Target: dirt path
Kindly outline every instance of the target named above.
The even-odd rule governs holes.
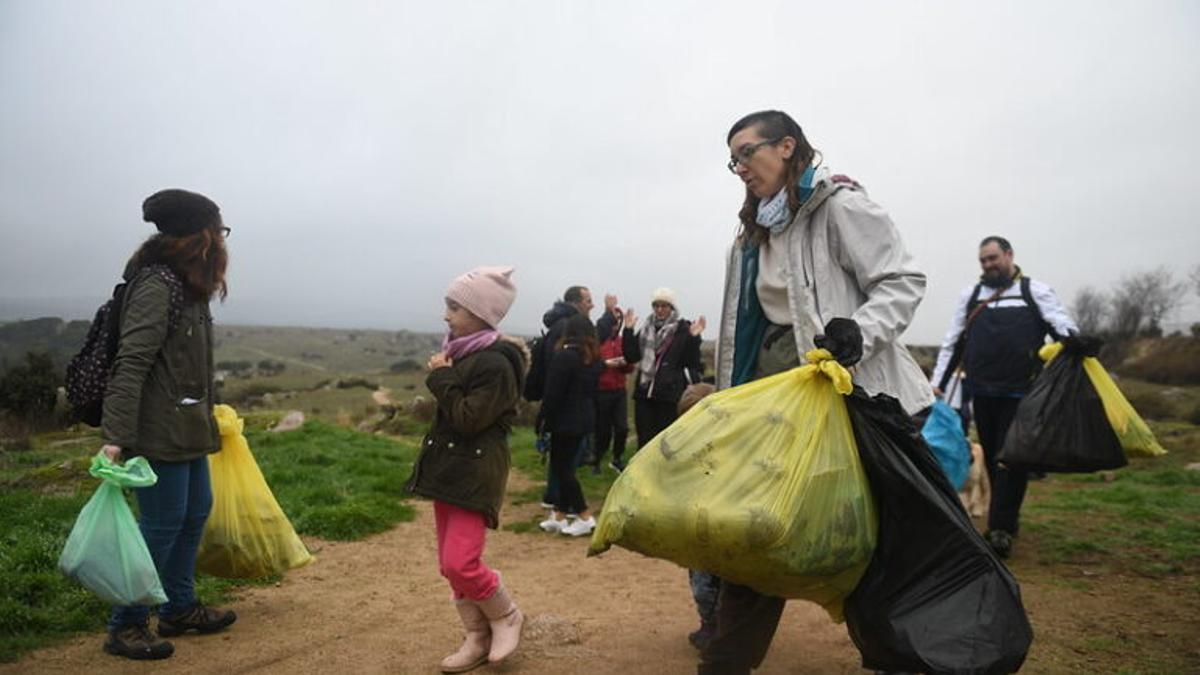
[[[460,634],[446,585],[437,573],[431,507],[419,501],[417,520],[357,543],[308,541],[319,557],[316,563],[290,574],[279,586],[246,589],[233,605],[240,621],[224,634],[176,639],[176,655],[166,662],[143,664],[107,656],[100,649],[102,634],[82,637],[0,668],[0,673],[316,673],[435,673],[438,661],[457,646]],[[684,638],[696,623],[684,571],[672,564],[616,549],[598,558],[584,558],[586,540],[501,531],[490,534],[487,560],[499,570],[530,621],[521,651],[508,664],[475,672],[620,675],[694,673],[696,654]],[[1103,592],[1077,593],[1060,585],[1066,570],[1042,569],[1018,556],[1014,564],[1037,636],[1025,673],[1112,672],[1118,669],[1091,640],[1133,641],[1139,649],[1192,649],[1200,608],[1193,588],[1166,589],[1151,580],[1120,578],[1101,585]],[[833,624],[816,605],[790,601],[762,673],[864,673],[843,626]],[[526,519],[536,505],[507,508],[506,519]],[[515,475],[510,487],[515,493],[530,486],[527,478]]]

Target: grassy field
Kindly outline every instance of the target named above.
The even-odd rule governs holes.
[[[57,559],[76,516],[98,483],[86,473],[91,456],[98,449],[99,439],[94,432],[52,434],[36,438],[32,451],[0,453],[0,524],[0,661],[11,661],[23,652],[79,632],[101,630],[107,615],[108,607],[57,571]],[[276,435],[263,429],[279,417],[278,411],[249,415],[247,436],[258,462],[280,504],[299,533],[332,540],[353,540],[384,530],[413,516],[412,507],[404,501],[403,487],[416,453],[416,446],[312,420],[299,430]],[[202,602],[220,602],[235,583],[200,575],[197,588]]]
[[[1118,384],[1148,420],[1170,454],[1163,458],[1134,460],[1122,470],[1084,475],[1053,475],[1030,484],[1016,558],[1009,563],[1039,612],[1034,618],[1044,662],[1035,664],[1040,672],[1186,672],[1200,665],[1200,652],[1175,633],[1200,624],[1195,620],[1172,626],[1142,626],[1146,609],[1195,606],[1200,598],[1200,471],[1187,468],[1200,460],[1200,387],[1157,385],[1125,377]],[[401,491],[427,422],[414,401],[428,398],[422,370],[391,371],[391,364],[408,359],[423,364],[438,337],[400,332],[220,327],[217,361],[274,361],[286,364],[282,373],[226,377],[222,398],[235,403],[247,420],[247,436],[266,477],[297,530],[307,536],[335,540],[358,539],[414,516]],[[101,441],[95,432],[79,429],[32,436],[32,449],[0,452],[0,659],[2,662],[75,633],[101,630],[108,609],[57,571],[56,560],[75,517],[96,485],[85,469]],[[540,503],[546,470],[530,427],[518,427],[512,439],[514,469],[533,485],[510,495],[516,507]],[[586,467],[578,472],[588,502],[597,513],[616,474],[607,468],[596,477]],[[532,536],[547,536],[536,527],[546,512],[525,507],[519,520],[504,520],[503,529]],[[276,435],[265,431],[290,410],[303,411],[309,421],[301,430]],[[203,601],[218,602],[236,587],[222,580],[202,576],[199,587]],[[1072,624],[1076,606],[1101,616],[1095,623]],[[382,407],[374,394],[382,388],[392,403]],[[1050,611],[1036,605],[1039,599],[1053,604]],[[388,420],[383,412],[394,409],[400,412]],[[384,431],[387,437],[365,432],[361,429]]]

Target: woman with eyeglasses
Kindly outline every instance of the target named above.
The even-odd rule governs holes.
[[[102,451],[114,463],[136,455],[147,458],[158,479],[155,485],[134,490],[140,511],[139,525],[168,600],[158,608],[157,633],[149,631],[149,607],[139,605],[114,608],[108,623],[109,633],[103,649],[110,654],[137,660],[170,658],[174,645],[162,639],[194,632],[205,634],[220,631],[236,621],[234,612],[201,605],[195,595],[195,569],[198,547],[213,503],[207,455],[220,450],[218,428],[213,416],[213,333],[209,302],[227,296],[225,239],[230,234],[215,203],[204,195],[172,188],[151,195],[142,203],[143,219],[156,225],[159,232],[146,240],[127,263],[117,351],[105,392],[101,419]]]
[[[853,379],[871,395],[882,393],[897,397],[908,414],[918,413],[934,403],[931,387],[900,340],[924,294],[925,276],[915,266],[889,216],[856,181],[829,171],[798,125],[786,112],[767,110],[744,116],[728,131],[729,169],[745,184],[745,197],[738,214],[740,226],[728,256],[716,362],[718,390],[738,385],[798,366],[804,353],[815,347],[827,348],[845,366],[856,365]],[[764,660],[786,600],[762,595],[749,588],[721,580],[719,584],[715,632],[702,651],[701,673],[748,673]]]
[[[652,312],[644,321],[638,335],[641,358],[637,366],[634,395],[636,433],[639,449],[678,418],[678,403],[686,386],[698,382],[704,376],[700,350],[706,320],[702,315],[694,322],[681,318],[677,309],[674,290],[663,287],[654,291],[651,302]]]

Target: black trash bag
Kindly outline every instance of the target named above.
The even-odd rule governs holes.
[[[1125,452],[1106,414],[1102,400],[1083,366],[1086,351],[1065,349],[1048,363],[1018,407],[997,461],[1009,467],[1045,472],[1088,472],[1119,468],[1127,464]]]
[[[919,432],[895,399],[882,394],[870,399],[858,387],[846,400],[860,456],[872,489],[879,518],[878,543],[870,565],[844,605],[848,633],[860,651],[864,668],[897,671],[990,675],[1015,672],[1022,666],[1033,637],[1016,581],[976,531],[958,497]]]

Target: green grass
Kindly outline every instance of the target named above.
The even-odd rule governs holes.
[[[1093,474],[1053,476],[1035,485],[1025,508],[1027,531],[1036,537],[1038,557],[1045,563],[1091,564],[1153,577],[1200,573],[1200,473],[1183,467],[1200,459],[1200,428],[1177,424],[1155,424],[1153,428],[1170,454],[1159,458],[1132,460],[1128,466],[1116,471]]]
[[[11,662],[27,651],[42,647],[76,633],[102,630],[110,608],[57,570],[57,560],[76,517],[99,483],[87,474],[90,457],[99,447],[99,438],[91,432],[49,435],[35,439],[33,451],[0,454],[0,558],[0,662]],[[328,539],[354,540],[414,518],[414,507],[404,502],[403,488],[416,454],[414,446],[313,421],[295,431],[275,435],[263,430],[275,421],[272,415],[261,414],[247,417],[247,437],[257,460],[277,499],[299,533]],[[240,585],[273,583],[277,577],[237,582],[202,575],[197,577],[197,593],[202,602],[215,604],[227,601]],[[136,499],[128,498],[136,513]]]

